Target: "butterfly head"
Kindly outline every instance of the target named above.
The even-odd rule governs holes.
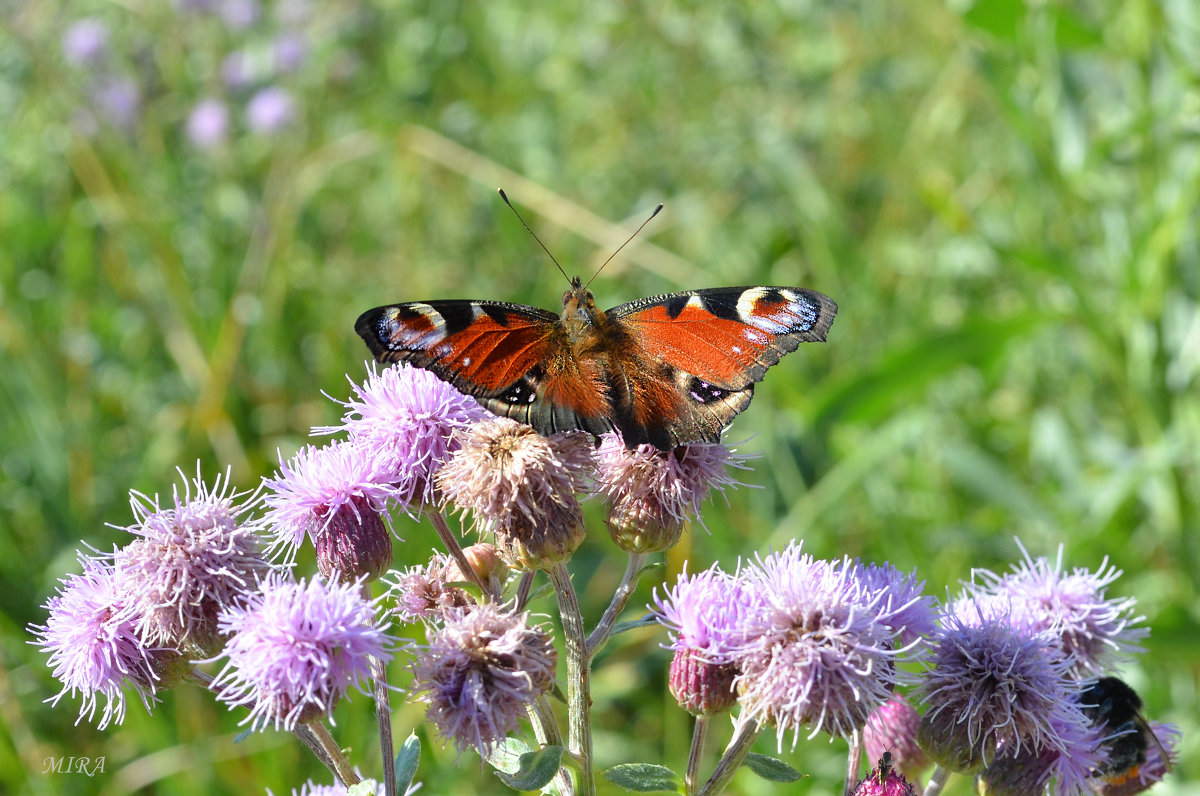
[[[604,313],[596,307],[593,294],[582,282],[577,275],[571,279],[571,289],[563,293],[563,303],[562,320],[566,322],[569,330],[576,336],[582,333],[584,329],[598,326],[604,317]]]

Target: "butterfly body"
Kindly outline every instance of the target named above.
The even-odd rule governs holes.
[[[838,308],[832,300],[814,291],[789,287],[740,287],[690,291],[646,298],[603,311],[597,307],[592,294],[576,276],[564,297],[561,316],[533,307],[511,303],[455,300],[405,303],[374,308],[361,315],[354,327],[380,362],[406,362],[431,371],[474,397],[491,412],[527,423],[544,435],[576,428],[596,435],[616,429],[629,447],[647,442],[663,450],[694,442],[718,442],[722,429],[750,403],[754,385],[781,357],[805,341],[823,341]]]

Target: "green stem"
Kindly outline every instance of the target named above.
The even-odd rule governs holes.
[[[587,639],[578,600],[565,565],[560,562],[546,571],[557,595],[567,660],[568,735],[570,751],[580,760],[579,792],[581,796],[593,796],[596,792],[590,721],[590,662],[587,652]]]
[[[734,735],[709,779],[698,793],[698,796],[714,796],[722,791],[731,779],[746,757],[762,729],[756,719],[748,718],[744,712],[738,717]]]
[[[922,796],[939,796],[953,772],[937,764],[924,791]]]
[[[697,792],[699,766],[703,755],[703,750],[709,727],[710,717],[704,713],[695,718],[692,741],[685,773],[685,793],[692,796]]]
[[[595,655],[608,639],[618,616],[634,593],[643,567],[648,555],[644,553],[630,553],[624,575],[599,623],[587,639],[587,649],[589,661]]]

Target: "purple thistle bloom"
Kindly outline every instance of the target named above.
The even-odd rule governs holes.
[[[92,94],[96,106],[110,124],[123,130],[131,129],[137,120],[142,101],[141,88],[135,80],[129,78],[113,77],[105,77]]]
[[[385,631],[387,620],[377,609],[377,601],[367,602],[362,596],[362,581],[331,585],[318,580],[293,582],[275,573],[260,584],[261,592],[248,598],[244,604],[223,610],[218,628],[230,638],[220,657],[228,658],[212,684],[222,702],[251,708],[244,721],[257,731],[270,726],[288,729],[323,714],[332,718],[332,710],[352,686],[360,689],[370,673],[368,658],[390,659],[396,643]]]
[[[726,488],[740,483],[729,475],[728,467],[746,469],[743,456],[720,444],[693,444],[662,452],[648,443],[628,450],[617,433],[604,434],[596,455],[598,491],[607,497],[609,509],[606,521],[614,541],[626,552],[662,552],[679,541],[685,520],[699,518],[701,505],[714,489],[723,493]]]
[[[740,573],[755,599],[743,627],[746,639],[736,657],[742,673],[738,680],[743,708],[759,720],[776,724],[780,747],[785,733],[793,732],[793,746],[803,725],[812,725],[811,737],[822,731],[838,737],[855,736],[874,709],[887,700],[897,683],[895,639],[879,594],[871,594],[857,581],[855,569],[846,562],[819,561],[801,553],[800,545],[792,543],[784,551],[771,555]]]
[[[461,445],[437,474],[437,486],[446,499],[461,509],[474,512],[477,529],[495,532],[496,544],[505,563],[516,569],[546,569],[569,558],[586,534],[577,494],[585,488],[594,467],[589,437],[575,432],[541,436],[528,426],[504,417],[479,421],[459,437]]]
[[[413,694],[429,704],[427,715],[443,738],[454,742],[460,752],[474,747],[484,757],[515,728],[529,706],[552,687],[556,662],[556,653],[551,639],[541,627],[528,625],[528,615],[508,612],[493,603],[485,603],[448,614],[444,626],[431,637],[427,646],[418,653],[414,663]]]
[[[1002,746],[1006,755],[1019,756],[1025,751],[1037,754],[1046,749],[1065,752],[1072,747],[1066,731],[1086,727],[1086,719],[1076,705],[1081,686],[1070,676],[1070,664],[1046,634],[1035,635],[1004,620],[971,612],[969,603],[958,603],[959,612],[945,615],[931,655],[930,667],[921,680],[919,690],[927,709],[918,731],[921,746],[932,759],[950,770],[974,773],[993,761]]]
[[[1023,796],[1051,791],[1058,796],[1087,796],[1093,792],[1091,774],[1100,761],[1097,751],[1099,736],[1092,728],[1076,724],[1056,722],[1055,731],[1064,744],[1062,749],[1045,746],[1038,748],[1027,744],[1021,751],[1009,754],[1008,744],[1002,743],[995,757],[978,776],[985,783],[988,796]]]
[[[295,104],[290,93],[284,89],[276,86],[269,86],[259,91],[251,97],[246,107],[246,122],[249,128],[258,133],[270,134],[278,131],[290,123],[295,118]]]
[[[160,679],[161,665],[174,657],[170,651],[153,651],[143,643],[136,630],[137,617],[128,610],[123,589],[110,565],[106,561],[80,556],[83,572],[60,580],[62,587],[44,605],[49,614],[45,625],[30,625],[35,645],[50,655],[48,664],[64,688],[47,701],[54,705],[66,694],[80,694],[82,699],[78,721],[94,717],[100,697],[106,699],[97,728],[104,729],[112,722],[122,723],[125,715],[126,688],[131,688],[149,711]]]
[[[295,32],[285,32],[275,38],[272,45],[275,75],[293,73],[302,66],[307,59],[309,52],[308,44],[303,36]]]
[[[161,508],[158,499],[131,492],[131,505],[137,522],[126,530],[140,537],[114,555],[114,565],[123,595],[138,619],[137,630],[146,643],[176,647],[191,643],[196,645],[208,655],[221,643],[216,631],[218,611],[238,601],[271,568],[261,555],[256,525],[243,523],[243,516],[256,506],[257,496],[240,506],[234,502],[243,495],[234,494],[226,471],[224,483],[219,475],[211,488],[204,485],[197,468],[194,497],[186,479],[183,496],[175,488],[172,507]]]
[[[187,135],[192,144],[201,149],[212,149],[225,141],[228,132],[230,117],[228,108],[223,101],[213,98],[206,98],[196,104],[189,115],[186,126]]]
[[[64,34],[62,44],[63,52],[66,59],[72,66],[80,67],[95,64],[104,58],[108,51],[109,29],[103,22],[94,18],[84,18],[73,23]]]
[[[739,671],[733,656],[743,639],[742,624],[753,600],[741,581],[723,572],[715,565],[690,578],[685,571],[679,575],[675,586],[660,597],[656,591],[652,610],[659,622],[669,629],[671,638],[670,648],[675,651],[670,670],[670,689],[682,708],[696,714],[708,714],[728,709],[736,700],[735,679]]]
[[[1106,598],[1106,588],[1122,574],[1105,559],[1095,573],[1079,567],[1068,573],[1063,570],[1063,548],[1060,544],[1057,559],[1053,565],[1044,557],[1032,558],[1022,546],[1024,561],[1002,576],[987,570],[975,570],[985,583],[975,589],[980,593],[1008,601],[1015,616],[1019,616],[1032,630],[1046,630],[1055,636],[1065,655],[1073,659],[1073,671],[1077,677],[1089,677],[1111,669],[1131,652],[1141,651],[1136,642],[1148,635],[1148,629],[1133,626],[1145,618],[1134,614],[1135,598]]]
[[[253,25],[260,18],[261,10],[257,0],[221,0],[217,10],[220,17],[229,29],[236,31],[242,31]]]
[[[929,760],[917,742],[917,734],[921,717],[905,698],[894,693],[888,701],[871,713],[863,729],[864,749],[869,760],[879,760],[885,752],[891,755],[894,766],[902,773],[914,779],[929,765]]]
[[[408,622],[422,620],[440,620],[450,611],[468,606],[474,601],[467,591],[449,584],[463,579],[455,561],[449,555],[437,554],[427,564],[414,566],[396,574],[390,585],[390,591],[396,602],[395,614],[403,621]]]
[[[275,477],[264,482],[267,492],[263,501],[268,508],[263,520],[275,535],[274,547],[290,548],[289,560],[306,536],[316,543],[327,531],[337,514],[348,513],[359,522],[365,514],[384,512],[396,493],[376,460],[359,447],[347,442],[337,442],[325,447],[304,446],[288,463],[283,463]]]
[[[917,581],[916,572],[906,575],[887,562],[882,565],[855,563],[855,576],[871,596],[877,596],[881,601],[880,619],[894,632],[898,634],[900,644],[907,646],[918,640],[932,635],[936,630],[935,600],[923,594],[924,581]]]
[[[434,475],[459,445],[455,432],[491,415],[476,402],[430,372],[402,364],[380,370],[372,362],[366,382],[360,386],[351,382],[354,396],[350,401],[340,403],[347,409],[341,426],[315,428],[313,433],[331,433],[345,430],[354,442],[380,460],[404,505],[433,503],[435,499]]]

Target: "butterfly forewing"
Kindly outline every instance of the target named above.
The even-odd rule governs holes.
[[[493,413],[523,421],[544,434],[580,429],[599,434],[611,429],[602,375],[591,362],[578,362],[571,354],[559,316],[532,306],[500,302],[448,300],[406,303],[375,308],[359,317],[355,327],[379,362],[405,362],[429,370],[476,399]]]
[[[791,287],[736,287],[691,291],[648,298],[615,307],[608,315],[630,326],[648,356],[668,362],[706,382],[728,389],[739,389],[762,379],[767,369],[803,342],[824,341],[837,310],[836,302],[815,291]]]

